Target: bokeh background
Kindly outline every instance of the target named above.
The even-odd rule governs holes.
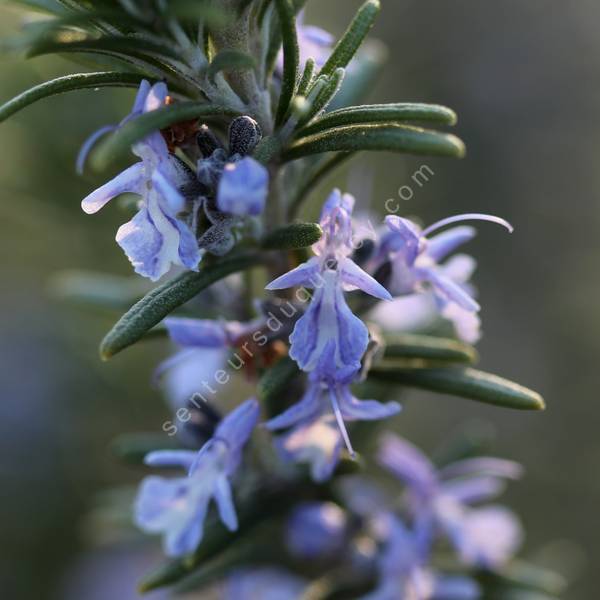
[[[386,199],[395,197],[417,167],[427,163],[436,175],[401,206],[405,215],[420,214],[426,222],[454,213],[473,211],[500,214],[517,227],[513,236],[485,224],[470,249],[480,262],[476,279],[483,309],[482,366],[543,392],[549,408],[544,414],[524,414],[426,394],[412,394],[399,424],[403,434],[431,449],[467,419],[489,423],[496,433],[494,452],[524,462],[528,478],[511,488],[508,499],[525,521],[528,533],[526,553],[555,564],[575,579],[567,597],[574,600],[597,598],[595,558],[600,554],[599,400],[600,256],[600,5],[593,0],[566,2],[559,0],[383,0],[383,15],[373,34],[388,46],[389,63],[370,99],[377,101],[427,101],[447,104],[459,112],[458,134],[467,142],[468,156],[462,162],[380,155],[359,160],[338,177],[337,184],[360,191],[362,205],[382,209]],[[0,126],[1,361],[0,444],[0,590],[10,600],[130,597],[118,587],[135,580],[154,559],[141,551],[130,561],[91,543],[90,524],[84,517],[101,489],[137,480],[139,472],[116,465],[107,448],[116,432],[158,429],[167,413],[159,394],[148,384],[149,374],[166,349],[157,342],[129,351],[110,363],[100,364],[96,344],[115,316],[72,307],[56,300],[50,292],[57,273],[65,269],[91,269],[128,276],[130,267],[112,239],[125,214],[115,206],[91,218],[80,212],[79,201],[103,177],[75,177],[73,165],[79,143],[96,127],[116,121],[129,109],[131,91],[77,92],[35,105]],[[4,57],[0,63],[0,102],[47,78],[69,72],[70,65],[58,59],[23,60]],[[324,0],[309,8],[308,19],[339,35],[358,1]],[[15,34],[22,15],[0,4],[0,34]],[[106,584],[92,592],[87,583],[96,576]]]

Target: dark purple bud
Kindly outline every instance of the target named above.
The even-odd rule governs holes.
[[[231,122],[229,130],[229,151],[230,155],[238,154],[244,156],[251,153],[262,138],[262,132],[257,122],[249,116],[243,116],[235,119]]]

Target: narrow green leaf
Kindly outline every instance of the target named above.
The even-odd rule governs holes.
[[[377,40],[367,40],[352,60],[352,77],[346,78],[341,88],[329,106],[329,110],[334,110],[354,105],[364,104],[372,91],[376,82],[382,71],[388,55],[385,45]]]
[[[163,434],[151,433],[133,433],[120,435],[111,442],[110,447],[111,452],[120,460],[129,464],[138,465],[144,464],[144,459],[147,454],[153,451],[160,450],[172,450],[184,448],[176,439]]]
[[[96,72],[92,73],[80,73],[57,78],[38,85],[23,92],[0,107],[0,123],[22,109],[44,98],[75,90],[102,87],[136,87],[143,78],[140,74],[120,72]]]
[[[386,151],[424,155],[446,156],[460,158],[464,156],[465,150],[463,142],[455,136],[405,125],[368,125],[366,126],[348,126],[334,129],[300,139],[290,145],[283,155],[284,160],[293,160],[315,154],[337,151],[346,152],[354,152],[367,150],[376,151]]]
[[[153,132],[167,127],[176,123],[197,118],[235,116],[240,114],[225,106],[214,105],[201,102],[186,101],[173,104],[144,114],[128,122],[111,135],[106,137],[98,146],[92,155],[91,162],[94,168],[101,170],[125,154],[133,144]]]
[[[262,406],[266,407],[268,415],[272,417],[280,413],[283,408],[281,400],[286,398],[292,381],[301,373],[295,361],[289,357],[285,357],[280,360],[272,367],[265,371],[258,384],[257,393]]]
[[[298,127],[302,127],[324,111],[340,89],[346,72],[343,68],[339,68],[329,78],[319,76],[317,83],[324,80],[324,84],[318,93],[315,93],[318,88],[314,86],[307,99],[310,104],[310,108],[298,122]]]
[[[142,55],[147,54],[164,56],[176,60],[181,59],[174,48],[164,44],[139,38],[110,36],[94,39],[77,39],[73,41],[43,40],[31,47],[27,53],[28,58],[55,53],[69,53],[73,52],[92,53],[104,53],[130,55]]]
[[[379,0],[367,0],[359,10],[348,28],[333,50],[329,58],[321,70],[320,74],[328,76],[332,75],[338,67],[345,68],[354,56],[373,25],[380,9],[380,4]]]
[[[276,126],[280,126],[284,121],[289,111],[291,102],[296,92],[299,66],[299,50],[296,29],[294,8],[289,0],[275,0],[275,4],[279,20],[283,45],[283,74],[280,97],[277,109],[275,122]]]
[[[501,377],[469,368],[452,368],[409,370],[392,370],[376,366],[370,370],[369,375],[382,380],[441,393],[450,394],[508,408],[523,410],[543,410],[545,406],[543,399],[538,393]]]
[[[210,81],[213,82],[217,74],[222,71],[227,71],[246,70],[254,68],[255,64],[254,58],[244,52],[236,50],[223,50],[217,54],[211,62],[207,71],[207,75]]]
[[[382,104],[351,107],[330,112],[300,130],[298,136],[307,136],[328,129],[349,125],[382,123],[387,124],[401,123],[408,121],[425,121],[449,125],[454,125],[456,121],[456,114],[451,109],[439,105],[415,103],[397,103],[395,104]]]
[[[100,347],[100,353],[103,360],[107,360],[119,352],[137,342],[147,332],[173,311],[191,299],[204,289],[213,283],[233,273],[261,264],[261,258],[254,255],[246,255],[223,260],[214,264],[202,267],[199,272],[186,272],[154,289],[138,302],[126,313],[120,319],[102,341]]]
[[[316,69],[316,64],[314,58],[308,58],[301,78],[296,92],[297,96],[304,96],[306,95],[311,84],[312,84]]]
[[[472,346],[456,340],[430,336],[411,334],[401,334],[388,339],[385,349],[385,359],[407,359],[426,362],[451,363],[474,363],[477,359],[477,352]]]
[[[319,224],[313,223],[295,223],[277,229],[266,235],[261,241],[261,248],[269,250],[293,250],[308,247],[319,241],[323,233]]]

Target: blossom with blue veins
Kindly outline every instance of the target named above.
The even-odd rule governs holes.
[[[244,157],[239,160],[227,162],[224,166],[218,185],[216,199],[217,206],[220,211],[238,216],[259,216],[264,210],[268,193],[269,181],[269,175],[267,169],[252,157]]]
[[[433,570],[428,564],[428,557],[423,554],[415,534],[401,520],[391,513],[383,513],[377,517],[375,526],[382,541],[383,548],[377,560],[378,581],[375,589],[360,600],[474,600],[480,597],[480,589],[476,582],[469,577],[444,575]]]
[[[301,400],[265,424],[269,430],[274,431],[291,428],[279,441],[281,451],[296,462],[308,462],[311,466],[311,474],[314,480],[323,481],[330,478],[340,458],[341,450],[344,444],[352,457],[355,454],[345,425],[345,421],[371,420],[385,419],[398,413],[402,408],[395,402],[381,403],[375,400],[359,400],[353,394],[350,387],[353,374],[345,381],[327,377],[321,370],[317,370],[310,375],[307,390]],[[333,345],[329,344],[325,352],[324,372],[328,372],[333,368],[326,365],[333,361]]]
[[[135,503],[135,522],[145,532],[162,534],[165,553],[172,557],[182,556],[194,552],[202,540],[205,520],[211,499],[215,501],[220,519],[230,531],[236,531],[238,524],[230,482],[241,462],[242,451],[258,421],[259,415],[259,403],[254,399],[249,399],[227,415],[217,427],[213,437],[197,452],[184,450],[154,451],[145,456],[146,465],[157,467],[179,467],[187,471],[187,476],[169,479],[158,476],[150,476],[143,481]]]
[[[460,460],[438,469],[418,448],[396,435],[387,434],[382,441],[378,456],[379,462],[407,486],[407,499],[415,524],[415,534],[423,548],[430,548],[433,539],[441,532],[454,546],[465,564],[492,570],[502,567],[513,555],[521,543],[522,535],[520,524],[512,512],[500,506],[473,507],[473,505],[495,498],[504,489],[505,479],[515,479],[521,476],[522,468],[518,463],[497,458],[483,457]]]
[[[320,224],[323,229],[323,238],[311,247],[316,256],[268,284],[266,289],[275,290],[305,285],[315,290],[308,309],[297,322],[290,338],[290,355],[304,371],[327,370],[327,376],[339,380],[347,379],[349,375],[359,370],[361,360],[367,347],[369,337],[367,327],[351,310],[346,302],[344,292],[358,289],[379,299],[391,300],[389,292],[350,258],[354,248],[352,236],[352,212],[355,198],[336,189],[331,194],[322,209]],[[331,348],[334,360],[324,360],[329,353],[325,348]]]
[[[471,213],[446,218],[422,230],[414,223],[408,219],[390,214],[384,219],[389,231],[381,237],[376,256],[371,263],[370,269],[374,271],[389,261],[391,272],[387,287],[394,296],[403,296],[423,292],[432,294],[439,314],[452,322],[460,339],[474,343],[479,337],[479,319],[476,314],[481,308],[473,297],[468,281],[475,268],[475,261],[467,255],[457,255],[442,263],[457,248],[473,238],[476,232],[474,228],[463,225],[449,229],[429,238],[431,233],[451,224],[471,220],[489,221],[501,225],[512,232],[512,226],[503,219],[490,215]],[[387,312],[384,306],[381,311]]]
[[[189,195],[195,194],[197,182],[194,175],[184,163],[169,153],[166,143],[160,132],[156,131],[134,145],[132,150],[141,160],[87,196],[82,202],[82,209],[88,214],[94,214],[112,199],[124,193],[131,193],[141,196],[139,210],[132,220],[120,227],[117,233],[116,240],[129,259],[137,273],[154,281],[167,274],[172,264],[196,271],[201,255],[194,231],[182,215],[190,210]],[[165,83],[157,83],[151,87],[144,81],[140,87],[133,114],[147,113],[164,106],[168,93]]]

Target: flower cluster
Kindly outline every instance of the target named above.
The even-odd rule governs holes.
[[[412,444],[392,433],[375,436],[381,426],[400,426],[398,392],[412,386],[512,408],[539,410],[545,406],[536,392],[472,367],[480,331],[479,307],[471,281],[475,259],[455,252],[476,234],[466,221],[489,221],[513,229],[500,217],[476,213],[447,217],[426,228],[405,217],[370,215],[374,239],[361,240],[353,196],[335,189],[324,202],[318,223],[292,221],[324,175],[359,152],[373,150],[462,158],[465,145],[453,135],[410,125],[414,121],[453,125],[457,116],[448,107],[415,103],[360,105],[383,54],[363,43],[380,9],[380,0],[366,0],[339,40],[317,27],[304,25],[303,1],[216,0],[210,3],[121,1],[101,10],[93,2],[64,1],[32,51],[84,51],[122,61],[125,70],[84,73],[46,83],[0,108],[0,119],[46,94],[105,85],[138,86],[132,111],[118,124],[104,126],[86,140],[76,161],[79,173],[95,152],[111,161],[128,147],[139,160],[83,199],[82,210],[91,215],[122,194],[134,194],[136,214],[117,230],[116,240],[138,274],[155,282],[174,269],[179,272],[133,305],[101,342],[101,355],[108,359],[148,335],[167,335],[177,351],[157,367],[154,380],[165,388],[174,419],[163,424],[161,438],[134,442],[127,455],[153,468],[183,470],[182,476],[149,475],[142,481],[134,505],[134,523],[144,532],[162,535],[164,551],[172,560],[141,585],[147,590],[176,582],[211,560],[193,579],[199,588],[218,577],[226,598],[283,600],[317,596],[379,600],[463,600],[509,596],[516,577],[504,577],[523,537],[518,519],[506,508],[489,504],[522,469],[517,463],[483,456],[478,449],[455,461],[437,466]]]
[[[82,202],[82,209],[89,214],[94,214],[113,198],[125,193],[140,195],[139,210],[133,219],[119,228],[116,239],[132,264],[136,273],[155,281],[167,273],[173,265],[196,270],[205,250],[217,255],[226,254],[236,242],[232,229],[240,218],[259,215],[264,209],[269,179],[267,170],[254,159],[245,155],[254,149],[261,137],[260,128],[251,117],[241,117],[231,122],[229,151],[225,150],[206,126],[197,135],[197,150],[201,155],[194,172],[188,160],[183,160],[169,149],[167,132],[155,132],[135,144],[132,150],[141,160],[87,196]],[[135,117],[167,106],[169,99],[167,87],[163,82],[151,86],[145,79],[141,84],[131,112],[116,129]],[[95,132],[83,147],[77,162],[82,166],[92,144],[113,126]],[[202,219],[209,221],[203,226]]]

